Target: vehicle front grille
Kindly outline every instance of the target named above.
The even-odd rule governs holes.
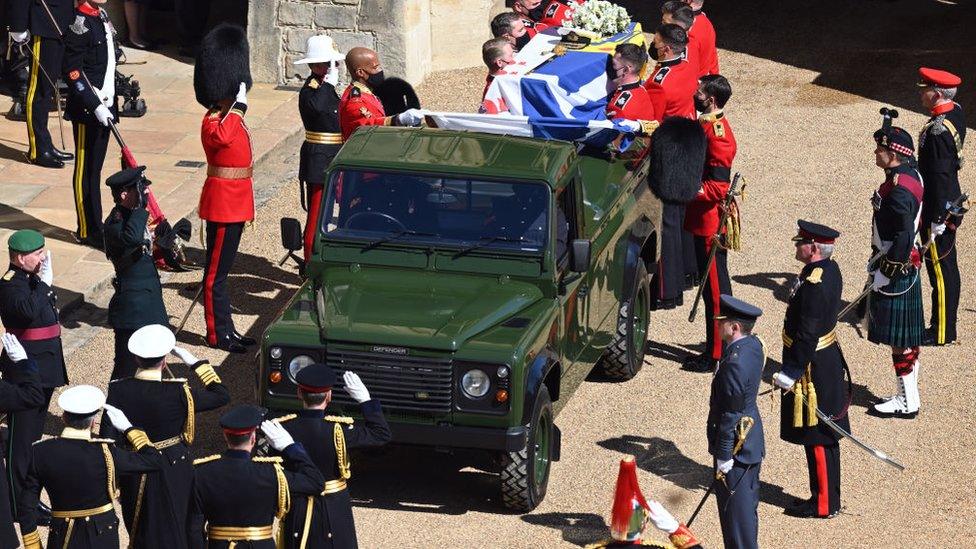
[[[398,355],[336,349],[332,347],[327,352],[327,363],[336,370],[341,387],[341,376],[346,371],[352,371],[359,375],[372,397],[380,400],[385,410],[417,413],[442,414],[450,413],[452,406],[453,371],[451,358]],[[355,405],[354,401],[342,390],[333,392],[333,397],[339,405]]]

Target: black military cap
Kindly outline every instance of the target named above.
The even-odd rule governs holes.
[[[798,234],[792,240],[795,242],[801,242],[806,243],[815,242],[823,244],[833,244],[836,239],[840,236],[839,232],[827,226],[803,220],[798,220]]]
[[[137,166],[139,167],[125,169],[112,175],[106,179],[106,185],[111,188],[124,188],[135,184],[141,179],[146,168],[145,166]]]
[[[874,139],[878,145],[905,156],[914,156],[914,141],[910,134],[905,130],[899,127],[893,126],[889,128],[883,128],[876,131],[874,135]]]
[[[238,405],[227,412],[220,417],[219,424],[226,434],[237,435],[242,435],[252,433],[265,418],[268,411],[264,408],[252,405]]]
[[[714,318],[719,319],[740,320],[744,321],[753,322],[763,313],[761,309],[727,294],[720,295],[720,315]]]
[[[324,393],[330,390],[337,380],[337,376],[333,368],[325,364],[317,363],[313,363],[299,371],[295,378],[300,389],[307,393]]]

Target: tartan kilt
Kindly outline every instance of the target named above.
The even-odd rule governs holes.
[[[868,338],[871,342],[899,347],[915,347],[921,345],[924,331],[924,316],[919,268],[915,268],[913,273],[891,282],[881,290],[886,293],[902,295],[890,296],[873,291],[869,297],[869,315]]]

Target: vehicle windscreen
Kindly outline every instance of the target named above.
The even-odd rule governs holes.
[[[321,229],[329,238],[362,240],[366,246],[377,246],[390,242],[457,247],[469,250],[491,248],[498,250],[539,252],[545,248],[548,232],[549,187],[543,183],[487,181],[457,177],[349,170],[342,170],[334,173],[330,181]]]

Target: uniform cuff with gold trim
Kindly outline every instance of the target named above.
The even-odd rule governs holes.
[[[247,109],[247,104],[239,102],[235,102],[231,107],[229,113],[235,113],[243,118],[245,116]]]
[[[125,432],[126,438],[136,451],[140,450],[146,446],[151,446],[151,442],[145,432],[139,429],[132,428]]]
[[[25,549],[42,549],[41,540],[38,532],[36,530],[31,532],[22,534],[22,541]]]
[[[195,373],[204,385],[204,386],[208,386],[213,383],[221,383],[222,381],[210,363],[204,360],[196,363],[193,368]]]

